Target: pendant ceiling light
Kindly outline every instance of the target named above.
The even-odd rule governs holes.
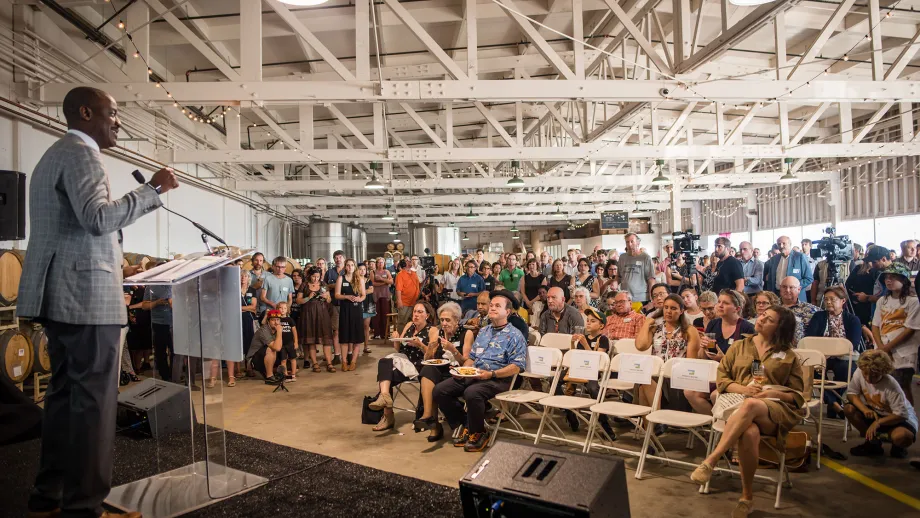
[[[560,203],[556,203],[557,208],[556,212],[552,214],[553,217],[560,218],[564,218],[566,215],[562,212],[561,211]]]
[[[392,227],[388,232],[389,235],[398,235],[398,232],[396,228],[396,224],[394,223]]]
[[[478,216],[474,214],[472,208],[472,204],[469,204],[469,212],[466,216],[466,218],[471,219],[473,219],[477,217]]]
[[[652,180],[652,185],[665,185],[670,183],[670,180],[665,176],[663,172],[664,166],[664,160],[660,159],[655,161],[658,169],[658,173]]]
[[[514,234],[512,237],[512,239],[516,240],[521,238],[520,237],[518,234]]]
[[[784,160],[783,165],[784,174],[779,178],[778,183],[783,184],[787,184],[794,183],[799,181],[795,174],[791,172],[790,167],[792,161],[791,157]]]
[[[372,190],[381,190],[385,188],[384,184],[378,181],[376,175],[374,175],[371,180],[368,181],[364,186],[365,189]]]
[[[510,230],[511,233],[516,233],[520,231],[515,227],[517,226],[513,224],[512,228]]]
[[[467,241],[470,239],[465,231],[463,235],[462,241]]]
[[[382,218],[383,220],[390,221],[394,220],[395,218],[390,212],[390,208],[388,205],[386,208],[386,213]]]

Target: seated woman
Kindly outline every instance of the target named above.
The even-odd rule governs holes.
[[[438,308],[438,319],[440,323],[440,328],[432,327],[429,333],[429,346],[426,352],[425,360],[441,359],[445,350],[450,352],[457,358],[468,355],[472,346],[475,336],[474,332],[459,325],[461,310],[460,306],[454,302],[447,302]],[[449,376],[450,363],[446,362],[442,366],[424,365],[420,371],[421,395],[423,410],[421,417],[413,422],[416,433],[426,430],[430,430],[427,442],[436,442],[443,438],[443,428],[438,425],[438,410],[433,398],[434,387],[441,381]]]
[[[703,291],[698,298],[698,303],[699,309],[703,316],[695,319],[691,324],[699,331],[704,332],[710,321],[716,317],[715,308],[718,301],[718,295],[711,291]]]
[[[394,332],[392,338],[408,338],[413,340],[405,342],[401,341],[393,342],[396,352],[405,356],[414,368],[415,372],[405,366],[406,373],[399,369],[396,361],[392,358],[382,358],[378,363],[378,379],[380,394],[377,399],[368,405],[371,410],[384,410],[384,414],[379,423],[374,427],[372,431],[383,431],[394,427],[395,421],[393,410],[392,388],[397,385],[414,377],[422,368],[421,363],[428,355],[433,340],[435,349],[439,348],[437,340],[437,330],[433,328],[435,312],[427,302],[418,302],[413,308],[411,321],[405,325],[402,333]],[[435,357],[433,352],[430,357]]]
[[[918,426],[918,419],[913,407],[907,400],[903,390],[896,380],[890,375],[894,370],[894,364],[890,356],[880,349],[873,349],[862,354],[857,362],[858,370],[854,375],[847,389],[848,401],[844,411],[849,421],[866,439],[865,443],[849,450],[853,456],[875,456],[884,454],[879,434],[888,433],[892,444],[890,456],[903,459],[907,457],[907,448],[916,441]]]
[[[762,291],[753,296],[753,300],[755,313],[755,317],[749,320],[752,324],[756,323],[756,320],[769,308],[776,305],[782,305],[781,301],[778,295],[770,291]]]
[[[862,327],[861,322],[853,313],[843,311],[846,301],[845,287],[837,285],[827,288],[824,293],[824,305],[825,309],[814,314],[805,331],[805,336],[816,337],[822,337],[845,338],[851,343],[854,351],[863,352]],[[826,359],[827,370],[833,372],[835,381],[844,381],[848,379],[847,369],[850,364],[848,358],[835,357]],[[828,406],[828,418],[843,418],[842,395],[842,390],[836,392],[837,396],[831,391],[825,390],[824,401]],[[857,367],[855,361],[851,366],[854,373]]]
[[[720,293],[716,306],[716,318],[710,321],[700,339],[699,347],[693,348],[688,348],[688,357],[721,361],[727,351],[734,342],[742,340],[745,335],[755,335],[754,325],[741,318],[745,302],[745,296],[736,290],[726,289]],[[712,402],[715,392],[707,393],[685,390],[684,394],[695,412],[708,415],[712,414]]]
[[[717,379],[717,392],[722,393],[738,393],[747,396],[741,406],[729,417],[719,442],[710,454],[690,476],[695,483],[703,485],[709,481],[717,461],[737,443],[742,483],[742,497],[731,515],[736,518],[747,517],[753,511],[753,480],[758,464],[761,435],[777,437],[777,444],[785,444],[785,435],[802,419],[798,411],[804,403],[802,392],[804,388],[803,367],[800,359],[794,352],[796,323],[795,316],[789,309],[776,305],[763,312],[755,325],[756,335],[734,342],[720,363]],[[753,369],[762,365],[766,384],[785,387],[767,390],[754,380]]]
[[[689,324],[684,316],[685,308],[684,303],[680,296],[671,293],[660,303],[661,309],[655,311],[646,318],[636,337],[636,350],[643,351],[652,348],[651,354],[661,357],[665,361],[671,358],[686,357],[688,349],[696,350],[699,346],[699,334],[696,329]],[[650,406],[654,399],[654,394],[658,387],[654,380],[651,384],[639,386],[639,405]],[[671,409],[676,403],[674,394],[664,393]]]

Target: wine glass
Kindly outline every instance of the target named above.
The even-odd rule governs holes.
[[[752,366],[752,373],[754,380],[758,385],[763,386],[767,380],[765,369],[762,363],[756,361]]]

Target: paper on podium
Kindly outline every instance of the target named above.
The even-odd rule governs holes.
[[[232,257],[221,255],[207,255],[203,253],[196,253],[169,262],[124,279],[124,285],[171,285],[178,284],[190,279],[201,275],[213,269],[224,265],[234,260]]]

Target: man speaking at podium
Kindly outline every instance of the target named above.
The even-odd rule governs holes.
[[[162,205],[159,195],[179,186],[172,169],[157,170],[150,182],[113,201],[100,150],[115,146],[120,124],[115,99],[99,89],[77,87],[64,96],[63,109],[69,131],[46,151],[30,177],[30,236],[19,289],[18,317],[32,318],[45,325],[52,370],[45,401],[40,467],[28,502],[30,518],[121,516],[103,512],[102,503],[110,490],[117,401],[119,330],[128,321],[122,291],[123,275],[135,274],[138,267],[122,269],[121,229]],[[137,512],[125,516],[140,517]]]

